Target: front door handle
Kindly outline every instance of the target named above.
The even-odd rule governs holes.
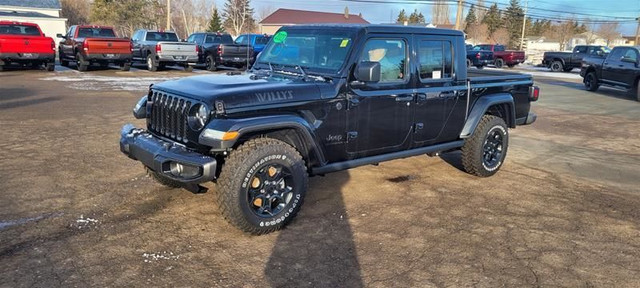
[[[444,91],[446,92],[442,92],[438,95],[441,97],[451,97],[456,95],[455,91]]]
[[[395,98],[395,101],[400,102],[413,101],[414,97],[412,96],[414,95],[404,96],[393,95],[391,96]]]

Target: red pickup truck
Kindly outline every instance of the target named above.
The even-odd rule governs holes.
[[[0,21],[0,72],[6,67],[13,63],[25,65],[30,63],[33,67],[44,65],[48,71],[53,71],[55,66],[55,44],[53,39],[44,35],[37,24],[11,21]]]
[[[501,68],[506,64],[509,68],[513,68],[514,66],[525,62],[525,51],[507,50],[506,49],[505,45],[489,44],[476,45],[483,50],[493,51],[494,55],[494,64],[497,68]]]
[[[71,61],[76,62],[79,71],[86,71],[90,65],[96,63],[103,67],[107,67],[110,63],[114,63],[120,66],[121,70],[126,71],[130,69],[132,58],[132,46],[131,41],[127,38],[118,38],[112,27],[100,26],[74,25],[69,28],[67,35],[58,34],[57,37],[63,39],[59,44],[59,58],[62,66],[68,66]]]

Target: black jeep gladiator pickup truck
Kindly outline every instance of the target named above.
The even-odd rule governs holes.
[[[603,57],[611,51],[607,46],[587,45],[579,45],[574,47],[573,52],[546,52],[544,53],[542,62],[543,66],[547,67],[553,72],[561,72],[559,71],[569,72],[575,68],[581,67],[582,59],[585,57],[590,56]]]
[[[633,96],[635,100],[640,101],[640,46],[620,46],[613,49],[606,58],[598,57],[584,57],[580,74],[583,78],[583,83],[588,91],[596,91],[600,85],[605,85],[624,88]]]
[[[308,177],[395,159],[461,150],[463,167],[467,172],[482,177],[494,175],[504,163],[509,143],[508,129],[534,122],[537,116],[530,111],[531,102],[538,99],[539,91],[529,74],[478,71],[473,75],[467,72],[464,36],[460,31],[415,27],[368,25],[303,25],[281,28],[273,37],[249,72],[189,77],[152,85],[133,110],[135,118],[146,119],[146,130],[127,124],[121,130],[120,150],[131,158],[142,162],[159,183],[172,187],[183,187],[197,193],[205,190],[198,184],[214,181],[221,213],[235,227],[252,234],[272,232],[286,225],[299,211],[307,191]]]

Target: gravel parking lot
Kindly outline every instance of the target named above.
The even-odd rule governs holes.
[[[622,92],[604,87],[596,93],[585,92],[578,77],[534,76],[543,93],[533,109],[538,115],[537,123],[512,130],[507,163],[495,177],[483,179],[462,173],[456,152],[437,157],[414,157],[312,178],[303,210],[287,229],[264,236],[246,236],[224,222],[214,202],[215,185],[205,195],[160,186],[147,177],[140,164],[119,153],[119,128],[128,121],[141,126],[145,123],[132,118],[131,108],[152,82],[194,75],[177,69],[155,73],[134,69],[128,73],[114,69],[82,73],[58,67],[56,72],[11,71],[0,74],[0,287],[170,286],[175,287],[443,287],[447,286],[512,287],[547,286],[588,287],[640,287],[640,105]]]

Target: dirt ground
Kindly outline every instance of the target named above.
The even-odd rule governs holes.
[[[264,236],[245,236],[224,221],[214,204],[215,186],[204,194],[193,194],[185,190],[164,188],[147,177],[140,164],[120,154],[118,143],[120,126],[129,121],[141,127],[144,123],[133,119],[131,109],[152,81],[192,75],[181,71],[153,73],[135,70],[131,72],[97,71],[84,74],[66,70],[49,73],[42,71],[13,71],[0,73],[0,262],[0,287],[409,287],[522,287],[545,286],[584,287],[640,287],[640,104],[625,96],[624,92],[603,88],[599,93],[586,92],[577,81],[537,77],[543,95],[532,109],[540,116],[534,125],[513,129],[506,163],[496,176],[484,179],[462,173],[456,152],[437,157],[414,157],[312,178],[307,198],[300,214],[285,230]]]

